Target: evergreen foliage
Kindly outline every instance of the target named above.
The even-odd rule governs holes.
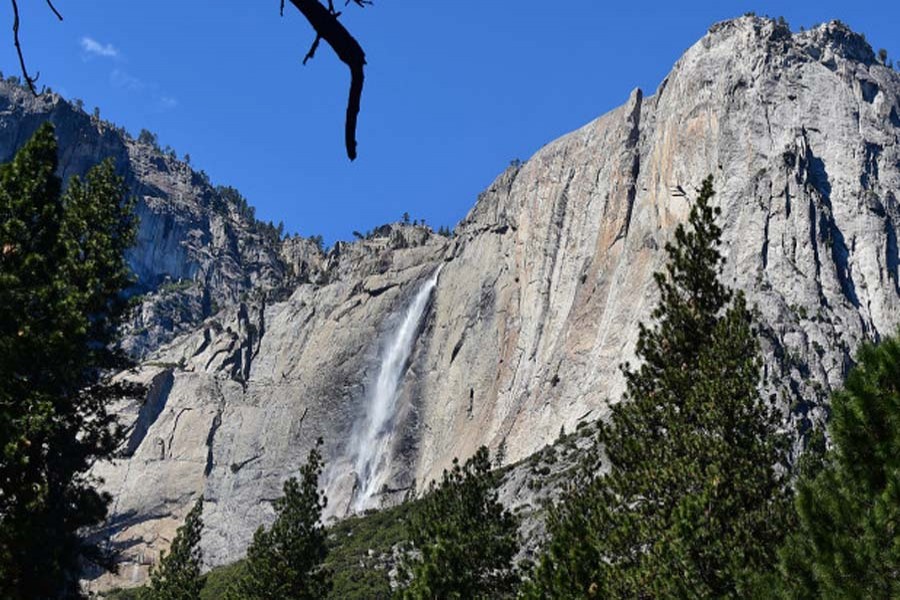
[[[196,502],[187,516],[183,525],[179,528],[167,554],[163,552],[158,566],[150,573],[150,587],[143,595],[142,600],[198,600],[204,587],[204,579],[201,575],[202,552],[199,547],[203,524],[202,518],[203,502],[202,496]]]
[[[150,146],[156,149],[159,149],[159,145],[158,138],[157,134],[153,133],[146,129],[141,129],[138,138],[138,142],[142,144]]]
[[[708,177],[691,209],[688,227],[678,226],[673,243],[667,244],[668,263],[664,271],[655,275],[661,302],[651,315],[656,327],[640,327],[636,353],[643,363],[636,370],[626,366],[626,398],[612,407],[610,420],[598,426],[597,441],[605,453],[610,472],[599,476],[597,457],[587,460],[581,479],[575,482],[564,503],[552,509],[549,524],[551,539],[525,595],[536,598],[736,598],[749,596],[760,575],[773,571],[777,549],[790,518],[789,492],[776,466],[786,461],[787,438],[778,432],[779,415],[759,398],[761,358],[750,315],[742,294],[734,294],[718,280],[724,260],[719,252],[721,231],[714,221],[719,211],[710,205],[714,192]]]
[[[328,554],[324,566],[332,573],[333,585],[325,598],[336,600],[365,600],[386,599],[391,597],[392,571],[395,567],[396,549],[404,543],[407,537],[408,523],[412,515],[418,511],[422,501],[411,500],[396,506],[349,516],[336,522],[327,529]],[[246,559],[214,569],[204,576],[205,582],[198,600],[220,600],[226,596],[226,591],[243,577]],[[109,600],[133,600],[140,598],[139,591],[132,590],[117,590],[109,594]]]
[[[136,392],[134,387],[111,381],[108,374],[127,365],[122,356],[110,349],[116,337],[116,326],[128,305],[122,293],[131,280],[124,254],[134,239],[135,226],[131,203],[123,202],[124,186],[109,160],[91,170],[83,181],[73,177],[65,193],[57,176],[57,144],[51,124],[44,124],[9,163],[0,167],[0,597],[37,599],[77,596],[80,559],[106,564],[108,557],[77,535],[80,529],[102,522],[110,498],[96,490],[97,480],[87,473],[96,461],[111,457],[119,438],[114,418],[106,409],[111,401]]]
[[[790,536],[781,553],[783,579],[786,585],[786,596],[794,598],[900,598],[900,442],[900,338],[892,336],[878,345],[863,345],[857,356],[858,364],[850,373],[843,389],[833,395],[829,428],[833,445],[817,468],[808,468],[798,484],[796,506],[799,521],[796,533]]]
[[[255,220],[255,209],[237,189],[231,186],[217,186],[216,191],[218,198],[228,206],[233,206],[238,214],[250,220]]]
[[[292,478],[286,481],[283,488],[284,495],[275,502],[276,519],[268,530],[262,526],[256,531],[239,579],[229,591],[228,598],[235,600],[312,600],[326,597],[331,586],[331,573],[322,566],[327,556],[326,533],[321,523],[321,514],[328,500],[318,490],[318,480],[323,468],[321,451],[322,439],[310,452],[306,464],[300,469],[300,479]]]
[[[488,450],[483,446],[461,467],[455,459],[452,469],[444,472],[441,483],[431,488],[410,520],[407,539],[414,547],[406,555],[400,569],[407,583],[398,595],[405,599],[467,599],[512,597],[519,582],[518,573],[512,562],[518,550],[518,523],[516,518],[499,503]]]

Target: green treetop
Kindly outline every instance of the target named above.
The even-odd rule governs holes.
[[[9,163],[0,167],[0,453],[0,597],[36,599],[76,596],[82,559],[107,565],[105,554],[78,535],[82,529],[102,522],[110,498],[98,492],[89,470],[96,461],[111,457],[119,438],[114,419],[106,410],[110,402],[137,391],[122,383],[113,383],[109,374],[127,363],[112,349],[119,321],[128,305],[122,293],[131,280],[124,254],[133,242],[135,225],[130,203],[124,201],[124,186],[109,160],[91,170],[83,181],[74,177],[64,193],[57,175],[57,145],[51,124],[44,124]]]
[[[455,460],[452,469],[444,472],[441,483],[431,488],[421,501],[409,524],[408,537],[412,547],[400,569],[407,583],[399,593],[400,598],[413,600],[500,598],[513,596],[519,580],[512,561],[518,550],[518,520],[499,503],[488,450],[482,446],[463,466]]]
[[[833,395],[829,428],[833,445],[819,465],[806,471],[798,484],[796,503],[799,525],[782,550],[782,571],[787,597],[807,599],[830,598],[900,598],[900,339],[892,336],[878,345],[865,344],[857,354],[857,365],[850,373],[843,389]]]
[[[286,481],[283,488],[284,495],[273,503],[277,517],[269,529],[259,527],[248,550],[243,574],[227,596],[234,600],[316,600],[326,597],[331,585],[331,573],[322,566],[327,555],[326,534],[321,522],[321,514],[328,500],[318,490],[318,480],[323,468],[320,439],[310,452],[306,464],[300,469],[300,479],[292,478]]]
[[[187,516],[184,523],[178,530],[168,552],[162,554],[158,565],[150,574],[150,586],[144,594],[141,600],[198,600],[205,581],[201,575],[202,552],[199,546],[203,525],[202,517],[203,501],[202,497],[197,500]]]
[[[687,227],[677,227],[674,241],[666,246],[668,261],[664,271],[655,276],[661,299],[652,314],[654,327],[640,327],[636,353],[642,364],[637,368],[626,367],[626,394],[621,402],[612,406],[609,421],[598,426],[597,443],[605,451],[608,473],[600,476],[596,457],[586,462],[583,472],[561,505],[550,512],[549,527],[551,538],[525,595],[537,598],[746,598],[760,573],[770,572],[790,514],[788,492],[778,468],[786,459],[787,439],[779,433],[779,415],[759,398],[761,359],[749,312],[742,294],[734,294],[718,280],[724,260],[719,251],[721,231],[715,222],[712,181],[708,177],[691,209]]]

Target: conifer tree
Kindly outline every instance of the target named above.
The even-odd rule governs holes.
[[[482,447],[463,466],[456,459],[451,470],[445,471],[439,485],[433,485],[409,521],[408,538],[412,545],[399,570],[407,581],[399,596],[407,600],[500,598],[513,596],[520,579],[512,561],[518,550],[518,520],[499,503],[488,448]]]
[[[327,556],[326,534],[320,518],[328,500],[318,489],[318,480],[324,466],[320,449],[322,442],[320,438],[308,456],[307,461],[300,471],[300,479],[290,478],[283,484],[284,495],[275,501],[276,519],[269,529],[261,527],[257,530],[248,551],[243,573],[236,584],[230,589],[228,597],[233,600],[317,600],[325,597],[331,587],[331,573],[322,565]]]
[[[718,280],[724,260],[719,251],[721,229],[715,224],[712,179],[706,179],[691,209],[688,227],[678,226],[674,241],[666,246],[668,261],[664,271],[655,275],[661,301],[652,314],[654,327],[641,326],[635,354],[643,361],[638,368],[625,367],[626,393],[622,401],[612,407],[609,421],[598,425],[597,441],[610,471],[599,476],[596,456],[586,462],[583,473],[562,504],[553,509],[549,522],[551,539],[525,595],[536,598],[735,598],[748,596],[760,573],[770,572],[790,513],[787,487],[776,467],[786,460],[787,440],[778,431],[780,421],[774,409],[759,399],[760,353],[745,300]]]
[[[797,532],[790,536],[781,553],[781,565],[787,598],[900,598],[900,438],[900,338],[891,336],[877,345],[866,344],[858,351],[857,364],[850,373],[843,389],[833,395],[829,428],[833,447],[825,454],[819,469],[809,469],[798,484],[796,503],[798,521]]]
[[[198,600],[205,581],[201,575],[202,552],[199,546],[203,525],[202,517],[203,501],[202,497],[197,500],[187,516],[183,525],[179,527],[168,553],[162,553],[158,566],[150,573],[150,585],[141,600]]]
[[[88,473],[95,461],[111,457],[119,438],[114,419],[106,410],[112,400],[137,392],[132,387],[111,381],[109,373],[127,364],[121,355],[111,350],[119,320],[128,305],[122,293],[130,282],[130,272],[123,255],[133,242],[135,226],[130,203],[124,201],[124,186],[109,160],[90,171],[85,180],[73,179],[64,194],[57,175],[57,146],[52,125],[44,124],[9,163],[0,167],[0,597],[34,599],[76,596],[82,559],[105,564],[105,555],[78,535],[81,529],[102,522],[110,498],[96,490],[97,481]]]

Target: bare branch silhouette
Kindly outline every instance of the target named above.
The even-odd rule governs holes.
[[[319,44],[322,39],[320,35],[317,35],[310,49],[307,53],[303,60],[303,65],[305,65],[310,59],[314,58],[315,52],[317,51]]]
[[[27,86],[32,93],[37,97],[38,93],[35,84],[40,76],[39,72],[32,77],[28,72],[20,42],[19,35],[20,20],[17,0],[11,0],[14,17],[13,25],[14,41],[23,77]],[[53,14],[61,21],[63,20],[61,13],[56,9],[51,0],[45,0]]]
[[[46,0],[47,3],[49,7],[56,17],[62,22],[63,18],[61,14],[52,3],[52,0]]]
[[[335,10],[334,0],[327,0],[327,7],[318,0],[291,0],[292,4],[300,11],[316,32],[314,41],[303,60],[303,65],[314,57],[321,41],[325,40],[332,48],[340,60],[348,66],[351,76],[345,120],[345,145],[347,154],[351,161],[357,157],[357,146],[356,133],[364,81],[365,52],[359,43],[339,21],[340,11]],[[20,20],[18,0],[11,0],[14,16],[13,28],[14,40],[22,74],[27,86],[34,95],[39,95],[36,86],[40,74],[31,75],[28,71],[19,36]],[[371,0],[345,0],[345,6],[354,3],[361,8],[372,4]],[[48,7],[59,20],[64,19],[51,0],[45,0]],[[280,0],[280,9],[282,16],[286,0]]]
[[[332,48],[340,60],[350,68],[351,80],[345,119],[345,143],[347,154],[351,161],[357,157],[356,131],[364,80],[365,53],[359,43],[338,20],[341,13],[334,9],[333,0],[328,0],[328,8],[317,0],[291,0],[292,4],[301,12],[316,32],[316,37],[309,51],[303,60],[304,64],[313,58],[321,40],[325,40]],[[352,2],[361,7],[372,3],[367,0],[346,0],[345,5]],[[281,1],[281,7],[283,15],[284,0]]]

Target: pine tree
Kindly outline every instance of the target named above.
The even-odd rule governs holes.
[[[244,570],[238,582],[229,591],[229,598],[237,600],[311,600],[324,598],[331,587],[331,573],[322,566],[327,554],[326,533],[321,523],[321,516],[328,500],[318,490],[318,480],[324,466],[320,450],[322,443],[320,438],[315,446],[310,452],[306,463],[301,469],[299,482],[295,477],[286,481],[283,488],[284,495],[275,502],[276,519],[267,531],[263,526],[257,530],[248,551]]]
[[[400,569],[407,581],[399,597],[412,600],[436,598],[447,599],[467,599],[512,597],[520,579],[512,561],[518,550],[518,520],[499,503],[487,447],[482,447],[462,467],[455,459],[452,469],[444,472],[441,483],[432,486],[411,518],[407,536],[413,547],[406,555]]]
[[[141,600],[198,600],[204,585],[204,580],[201,574],[202,552],[199,546],[203,525],[202,517],[203,501],[202,497],[195,502],[184,523],[178,530],[168,553],[163,553],[158,565],[150,574],[150,586],[144,594]]]
[[[796,503],[799,523],[795,534],[791,535],[781,553],[783,578],[786,585],[786,596],[794,598],[900,598],[900,436],[900,337],[891,337],[876,345],[865,344],[858,353],[856,366],[850,373],[843,389],[833,395],[829,428],[833,446],[825,455],[820,467],[809,469],[798,484]]]
[[[63,194],[57,171],[57,146],[52,126],[45,123],[7,165],[0,168],[0,458],[0,598],[67,598],[77,595],[81,560],[107,564],[105,555],[78,535],[83,528],[102,522],[110,498],[98,492],[88,469],[98,460],[111,457],[119,438],[114,418],[106,410],[111,401],[137,392],[133,387],[111,381],[109,373],[126,365],[124,358],[112,350],[117,324],[128,304],[121,293],[130,283],[130,272],[123,256],[133,241],[135,227],[130,203],[123,202],[124,188],[110,161],[93,168],[84,181],[73,179]]]
[[[622,401],[612,407],[609,421],[598,425],[597,441],[610,468],[607,475],[597,475],[598,457],[592,456],[564,502],[552,511],[549,522],[551,539],[526,593],[533,598],[735,598],[748,596],[761,574],[770,572],[790,514],[787,487],[777,468],[786,459],[787,439],[778,433],[779,419],[775,410],[759,399],[761,357],[744,296],[733,293],[718,280],[724,260],[719,252],[721,231],[715,223],[712,180],[706,179],[691,210],[688,227],[678,226],[674,242],[667,245],[668,265],[655,276],[661,301],[652,314],[654,328],[640,327],[636,353],[643,363],[636,370],[626,366],[626,394]]]
[[[158,138],[157,134],[153,133],[146,129],[142,129],[139,134],[138,138],[138,142],[158,149]]]

